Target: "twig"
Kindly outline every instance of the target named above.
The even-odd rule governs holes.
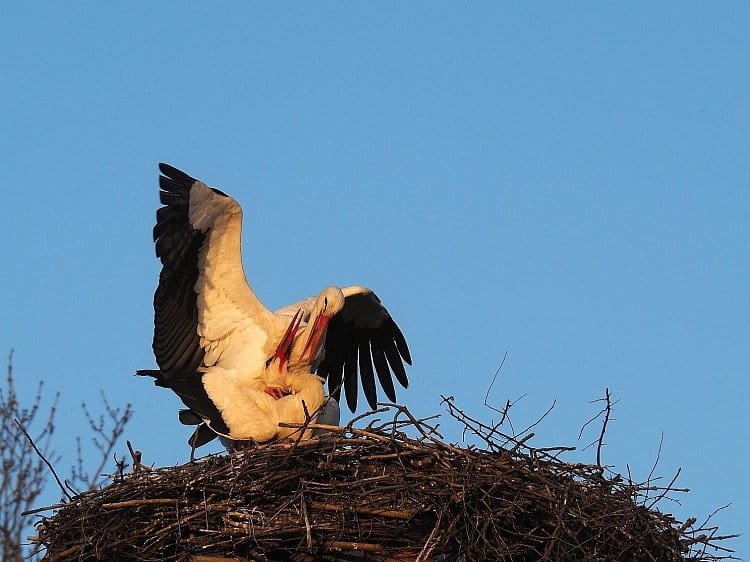
[[[596,466],[603,470],[601,462],[601,452],[604,445],[604,439],[607,426],[611,418],[612,406],[620,400],[612,402],[610,393],[608,388],[605,388],[605,397],[593,400],[589,403],[601,402],[605,402],[605,406],[599,412],[584,423],[580,429],[578,439],[580,440],[587,426],[600,417],[604,415],[602,426],[598,439],[592,442],[582,450],[586,450],[595,443],[597,444],[596,462]]]
[[[358,550],[370,552],[379,552],[383,551],[383,547],[377,544],[360,542],[340,541],[330,541],[326,542],[320,541],[315,542],[327,548],[332,548],[338,550]]]
[[[362,514],[405,520],[410,520],[419,512],[416,510],[398,510],[376,509],[363,507],[347,506],[331,504],[327,504],[319,502],[310,502],[310,507],[314,509],[326,511],[340,512],[344,511]]]
[[[597,466],[601,467],[601,452],[604,442],[604,437],[606,432],[606,428],[610,418],[612,404],[611,404],[609,388],[605,388],[605,396],[606,402],[605,415],[601,431],[598,442],[597,451],[596,462]]]
[[[69,500],[74,499],[65,488],[52,465],[37,447],[33,440],[18,419],[14,419],[15,424],[16,424],[25,436],[37,454],[41,459],[49,468],[61,490]]]
[[[138,474],[142,466],[141,461],[142,457],[142,453],[138,450],[134,450],[130,441],[131,440],[126,440],[126,444],[129,452],[131,456],[133,462],[132,467],[132,474]]]
[[[130,507],[146,505],[172,505],[177,503],[181,500],[174,498],[152,498],[150,499],[137,499],[118,502],[107,503],[101,504],[101,507],[107,509],[116,509],[124,507]]]
[[[663,489],[662,493],[658,496],[648,505],[648,509],[651,509],[662,499],[671,491],[673,491],[672,485],[676,482],[681,472],[681,468],[678,468],[676,473],[668,485]]]
[[[517,437],[521,436],[527,433],[531,429],[538,425],[551,413],[554,408],[556,404],[556,400],[555,398],[550,406],[544,413],[544,414],[533,423],[527,427],[514,435]]]
[[[484,399],[484,405],[497,412],[502,413],[498,409],[492,406],[488,402],[488,398],[491,391],[495,383],[497,377],[503,367],[508,355],[508,351],[507,348],[502,359],[492,378],[491,382],[487,389]]]
[[[660,460],[660,456],[662,451],[664,435],[664,432],[661,432],[660,440],[655,461],[651,468],[646,480],[646,487],[650,486],[652,479],[653,474],[657,467]],[[646,491],[646,501],[648,498],[648,488]]]
[[[301,506],[301,510],[304,518],[305,526],[305,530],[306,542],[308,549],[312,548],[313,544],[312,538],[311,527],[308,512],[304,495],[302,492],[300,495]]]
[[[29,515],[43,512],[57,509],[69,505],[66,503],[59,503],[48,506],[41,507],[25,511],[20,514],[23,516]]]

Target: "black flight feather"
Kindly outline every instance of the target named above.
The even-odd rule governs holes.
[[[411,356],[404,336],[376,295],[368,290],[347,296],[342,310],[330,320],[326,335],[323,359],[316,372],[328,381],[329,394],[339,399],[337,388],[343,383],[348,406],[353,413],[357,404],[358,373],[367,402],[374,409],[377,403],[377,393],[374,376],[375,371],[386,395],[392,402],[397,399],[392,379],[394,375],[403,387],[409,384],[402,360],[411,365]]]

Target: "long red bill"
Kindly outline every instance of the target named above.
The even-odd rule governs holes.
[[[302,359],[308,356],[307,359],[312,359],[313,353],[317,352],[321,340],[325,332],[331,316],[320,314],[316,317],[308,340],[299,359]]]
[[[302,317],[302,310],[298,309],[288,327],[283,337],[274,354],[275,358],[279,359],[279,371],[281,371],[289,358],[292,344],[300,325]]]

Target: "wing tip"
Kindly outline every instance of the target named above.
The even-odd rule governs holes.
[[[160,172],[165,179],[177,182],[185,186],[189,186],[196,182],[197,180],[183,171],[169,164],[163,162],[159,162],[158,167]],[[160,184],[164,182],[160,182]]]

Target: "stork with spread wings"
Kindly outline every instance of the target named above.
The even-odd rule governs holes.
[[[218,189],[212,188],[167,164],[160,164],[160,199],[164,206],[158,209],[153,235],[162,268],[154,298],[155,311],[153,349],[159,369],[137,371],[142,375],[154,376],[156,385],[171,388],[188,408],[180,412],[181,422],[198,426],[189,443],[196,448],[219,435],[234,441],[262,442],[288,435],[296,430],[279,427],[279,423],[301,423],[316,412],[329,423],[338,423],[337,400],[342,385],[352,413],[357,406],[358,378],[370,407],[374,408],[377,401],[375,374],[389,400],[396,401],[393,376],[406,388],[408,381],[403,362],[411,365],[411,356],[403,334],[375,294],[364,286],[328,287],[312,297],[273,312],[265,308],[248,284],[242,267],[241,250],[242,209],[236,201]],[[325,397],[324,382],[327,378],[330,397]]]

